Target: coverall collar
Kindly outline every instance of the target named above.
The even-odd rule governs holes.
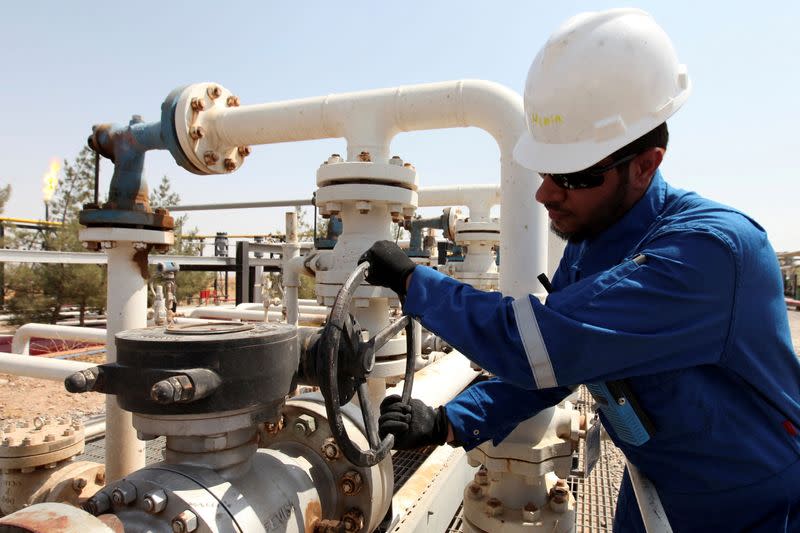
[[[609,268],[625,259],[655,221],[659,219],[666,201],[667,185],[658,169],[652,179],[649,188],[638,202],[614,224],[594,238],[586,240],[579,244],[578,258],[573,268],[577,270],[577,279]]]

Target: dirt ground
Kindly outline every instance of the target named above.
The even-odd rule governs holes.
[[[80,419],[105,412],[105,395],[98,393],[72,394],[66,391],[62,382],[58,382],[10,375],[0,373],[0,423],[9,421],[30,420],[37,416],[55,418],[59,417]],[[102,358],[94,357],[83,360],[99,363]]]
[[[37,416],[84,418],[105,412],[105,396],[99,393],[71,394],[65,391],[63,383],[9,375],[0,373],[0,423],[11,420],[31,419]],[[790,310],[788,312],[795,352],[800,354],[800,311]],[[92,362],[100,362],[96,357]]]

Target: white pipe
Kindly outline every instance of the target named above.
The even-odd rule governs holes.
[[[314,301],[314,305],[299,305],[300,313],[313,314],[326,314],[330,309],[324,306],[316,305],[316,301]],[[234,309],[246,311],[255,311],[264,309],[263,303],[243,303],[236,306]],[[282,312],[282,305],[270,305],[270,311]]]
[[[645,528],[648,533],[672,533],[672,529],[654,486],[630,461],[626,460],[626,465],[631,481]]]
[[[468,386],[478,374],[470,365],[470,361],[459,352],[453,351],[414,374],[412,397],[416,398],[433,407],[444,404],[453,398]],[[387,389],[386,396],[393,394],[401,395],[404,382],[403,380],[393,387]]]
[[[57,381],[62,381],[73,373],[96,366],[95,362],[91,363],[42,357],[32,357],[28,355],[9,353],[0,353],[0,373]]]
[[[264,311],[231,309],[231,308],[200,307],[192,310],[189,315],[190,318],[222,319],[231,320],[242,320],[256,322],[264,322]],[[307,313],[300,313],[299,320],[305,322],[319,322],[323,321],[327,318],[327,314]],[[268,321],[283,321],[283,313],[278,311],[270,311],[268,314]]]
[[[282,277],[284,292],[284,298],[283,305],[286,311],[287,324],[297,326],[299,322],[300,311],[299,306],[299,293],[300,281],[299,277],[304,268],[303,261],[299,254],[297,227],[297,211],[286,211],[285,216],[286,241],[282,248],[283,268]]]
[[[146,327],[147,293],[147,285],[138,263],[134,261],[135,248],[132,242],[124,241],[117,241],[115,246],[107,250],[108,264],[107,327],[106,358],[109,363],[117,361],[114,335],[122,331]],[[137,439],[136,429],[132,426],[132,414],[119,408],[115,395],[106,395],[106,454],[105,458],[107,479],[111,481],[119,479],[145,466],[145,447],[143,442]]]
[[[17,354],[29,355],[30,351],[30,340],[35,337],[40,338],[63,340],[86,341],[96,342],[99,344],[105,344],[106,340],[106,329],[68,326],[47,324],[29,323],[18,328],[13,337],[11,352]]]
[[[493,136],[500,150],[501,202],[503,213],[501,220],[501,255],[503,263],[499,289],[506,295],[517,297],[543,290],[535,277],[547,268],[547,220],[544,209],[533,202],[537,180],[535,173],[514,163],[512,152],[517,140],[526,129],[522,98],[515,92],[498,84],[481,80],[461,80],[376,90],[221,109],[208,118],[208,126],[223,144],[231,146],[253,145],[326,138],[345,137],[348,143],[348,160],[354,161],[363,150],[371,153],[373,162],[388,161],[390,140],[399,132],[406,131],[473,126],[483,129]]]
[[[419,188],[418,193],[418,207],[449,206],[467,206],[469,213],[469,217],[472,222],[482,222],[489,221],[491,207],[501,204],[501,186],[496,184],[487,184],[483,185],[462,185]]]

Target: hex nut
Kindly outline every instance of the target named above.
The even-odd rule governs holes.
[[[110,500],[107,494],[101,491],[96,494],[84,503],[83,509],[87,512],[95,516],[102,514],[109,510],[111,506]]]
[[[340,450],[333,437],[329,437],[324,440],[321,449],[323,455],[328,461],[332,461],[337,460],[340,456]]]
[[[136,487],[132,484],[124,481],[118,484],[111,492],[111,498],[114,504],[119,505],[128,505],[137,499]]]
[[[195,531],[197,528],[197,517],[191,510],[185,510],[176,517],[171,522],[172,529],[174,533],[189,533]]]
[[[368,201],[357,201],[356,204],[356,208],[359,212],[361,214],[368,214],[371,209],[371,203]]]
[[[389,161],[389,164],[399,166],[403,166],[404,162],[399,156],[395,155],[394,157],[393,155]]]
[[[156,514],[162,511],[166,507],[167,501],[167,494],[162,490],[155,490],[145,495],[143,499],[143,505],[147,513]]]
[[[285,424],[285,418],[281,415],[277,422],[274,423],[270,422],[266,422],[264,426],[265,431],[270,435],[275,435],[280,432],[284,428]]]
[[[475,473],[474,480],[478,485],[487,486],[489,483],[488,471],[482,469]]]
[[[251,148],[248,146],[239,146],[237,150],[239,155],[244,158],[245,157],[249,156],[251,152]]]
[[[72,486],[73,490],[77,493],[80,493],[86,486],[88,482],[85,478],[80,477],[78,478],[74,478],[72,481]]]
[[[207,93],[210,98],[215,99],[219,98],[222,95],[222,91],[220,87],[215,85],[214,85],[207,87]]]
[[[226,171],[234,171],[237,167],[236,161],[234,159],[230,158],[226,158],[224,161],[224,167]]]
[[[350,470],[343,475],[340,481],[340,486],[344,494],[350,496],[357,495],[361,490],[363,486],[363,479],[359,472],[352,470]]]
[[[199,140],[205,136],[205,129],[201,126],[194,126],[189,129],[189,133],[190,137],[194,140]]]
[[[215,164],[219,161],[219,156],[213,151],[206,151],[204,154],[204,160],[205,164],[209,166],[213,166]]]
[[[487,515],[487,516],[494,517],[499,516],[503,513],[504,509],[502,503],[499,499],[495,498],[490,498],[486,503],[484,509]]]
[[[240,105],[240,101],[238,96],[232,95],[227,97],[226,102],[227,107],[237,107]]]
[[[342,158],[341,158],[340,154],[333,153],[325,162],[325,164],[333,164],[342,162]]]
[[[345,512],[342,518],[342,521],[347,532],[353,532],[360,531],[364,526],[364,515],[362,511],[356,508],[352,508]]]
[[[549,503],[550,507],[554,512],[561,513],[565,512],[567,510],[569,502],[569,489],[565,480],[559,479],[549,492]]]
[[[294,428],[296,433],[302,436],[307,436],[313,433],[316,429],[316,421],[314,417],[308,414],[300,415],[295,423]]]
[[[190,102],[191,107],[193,111],[197,112],[201,111],[205,109],[205,103],[203,99],[197,97],[193,97]]]
[[[341,204],[337,202],[327,202],[325,206],[325,208],[328,213],[332,215],[337,215],[340,213],[341,209]]]
[[[529,522],[533,522],[539,519],[540,513],[538,508],[534,502],[528,502],[523,508],[522,512],[523,520]]]
[[[371,160],[371,155],[370,153],[366,151],[361,151],[358,157],[360,162],[370,162]]]
[[[483,498],[483,487],[475,482],[468,483],[467,491],[468,495],[472,499],[478,500]]]

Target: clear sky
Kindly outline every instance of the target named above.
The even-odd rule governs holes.
[[[104,2],[54,1],[5,2],[0,19],[0,103],[0,184],[11,183],[14,189],[5,216],[43,218],[42,179],[51,158],[74,159],[96,122],[125,123],[134,113],[149,121],[159,120],[161,102],[173,88],[201,81],[215,81],[239,95],[244,105],[392,86],[476,77],[498,82],[521,93],[530,62],[551,31],[575,12],[623,6],[617,2],[530,1],[279,2],[266,0],[249,2],[171,1]],[[800,85],[800,2],[681,1],[633,3],[650,12],[672,37],[681,62],[686,63],[695,88],[686,105],[670,120],[671,144],[662,170],[669,181],[745,211],[766,228],[776,250],[800,250],[800,177],[797,92]],[[257,146],[241,170],[227,176],[197,176],[180,169],[166,152],[148,152],[145,174],[152,185],[168,174],[184,204],[311,198],[317,166],[332,152],[345,153],[343,139]],[[499,182],[498,149],[487,133],[472,128],[400,134],[391,150],[417,166],[421,186]],[[203,233],[269,232],[282,229],[283,209],[191,212],[189,222]],[[113,169],[107,160],[102,167],[102,185],[106,189]]]

